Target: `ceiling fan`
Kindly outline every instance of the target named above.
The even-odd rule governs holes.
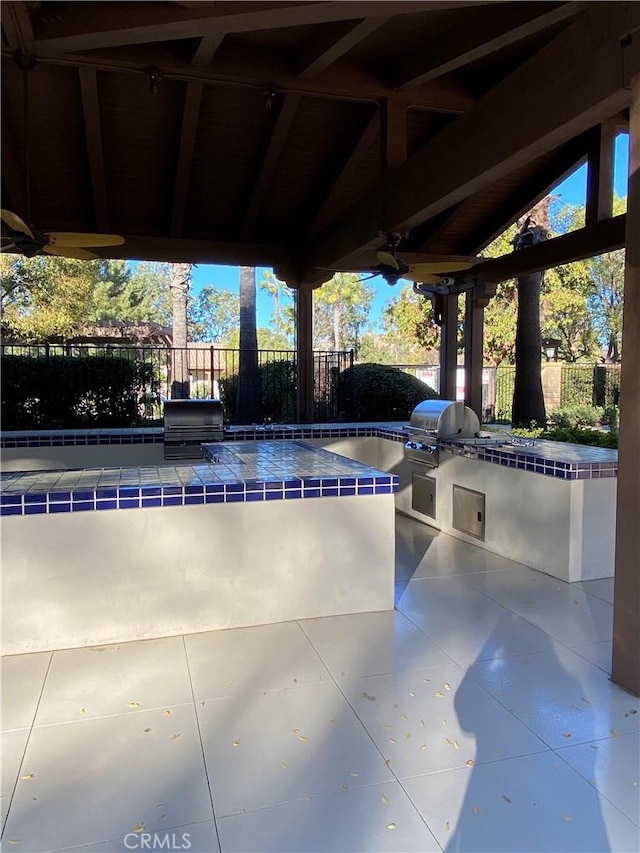
[[[99,255],[87,250],[93,248],[122,245],[125,241],[120,235],[53,231],[41,231],[29,226],[18,214],[6,209],[1,209],[0,216],[6,227],[6,232],[9,242],[2,246],[1,251],[15,250],[29,259],[40,253],[83,260],[97,259]],[[18,53],[15,58],[16,63],[23,73],[23,109],[25,160],[25,170],[24,183],[26,198],[26,220],[30,222],[29,139],[29,73],[35,65],[35,59]]]
[[[423,293],[438,292],[437,288],[442,288],[442,293],[448,293],[454,279],[446,276],[446,274],[470,269],[475,264],[482,260],[474,256],[452,255],[421,255],[425,260],[414,263],[405,261],[397,253],[397,247],[402,239],[401,235],[393,234],[388,237],[384,248],[376,252],[377,265],[365,267],[333,269],[337,272],[348,272],[371,273],[370,277],[381,276],[388,284],[393,286],[401,279],[414,281],[414,291]],[[415,285],[428,285],[433,286],[429,291],[417,288]]]

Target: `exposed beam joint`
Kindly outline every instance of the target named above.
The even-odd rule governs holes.
[[[620,39],[640,26],[640,4],[611,3],[591,5],[566,29],[485,96],[477,105],[451,124],[386,178],[384,233],[409,230],[520,168],[626,107],[631,99],[621,72],[624,63],[628,75],[640,72],[640,51],[623,47]],[[360,249],[371,245],[380,229],[375,203],[377,193],[371,192],[320,235],[311,253],[306,252],[311,267],[331,266]]]
[[[338,176],[330,188],[318,211],[315,219],[309,229],[310,233],[315,233],[325,226],[332,216],[341,195],[350,182],[367,152],[371,149],[379,135],[380,123],[380,115],[377,110],[370,119],[362,134],[342,168]]]
[[[307,78],[315,76],[332,64],[385,23],[389,18],[367,18],[359,21],[343,23],[330,24],[323,27],[316,33],[303,45],[298,63],[298,78]]]
[[[422,48],[404,59],[393,75],[393,83],[395,88],[407,88],[427,82],[487,56],[576,15],[587,4],[578,2],[555,3],[527,3],[513,4],[507,15],[499,8],[484,9],[463,27],[459,27],[440,38],[426,49]]]
[[[182,232],[192,166],[194,148],[199,119],[203,87],[201,83],[191,82],[187,84],[185,98],[176,175],[171,228],[171,236],[175,238],[180,237]]]
[[[95,219],[98,230],[104,232],[109,231],[108,198],[105,174],[99,98],[97,83],[97,74],[93,69],[79,68],[79,76],[87,152],[91,181]]]
[[[300,96],[288,94],[284,96],[282,103],[264,159],[252,193],[247,206],[245,215],[240,232],[240,239],[244,240],[248,238],[252,230],[270,186],[274,174],[283,149],[300,100]]]
[[[604,122],[593,129],[591,136],[588,155],[587,188],[587,193],[585,219],[587,225],[591,225],[610,217],[613,213],[614,147],[616,132],[616,124],[612,122]]]

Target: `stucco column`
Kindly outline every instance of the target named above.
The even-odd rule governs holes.
[[[616,548],[615,570],[612,680],[636,695],[640,695],[640,74],[632,80],[629,130],[630,139],[628,199],[626,230],[626,252],[622,342],[622,361],[620,387],[620,414],[617,491]]]
[[[474,296],[474,290],[468,290],[465,296],[464,346],[465,370],[465,402],[478,416],[481,423],[483,414],[482,405],[483,336],[484,304]]]
[[[309,423],[313,421],[314,415],[314,377],[313,354],[313,286],[302,283],[296,286],[296,346],[297,368],[297,421],[301,423]]]
[[[441,399],[456,400],[457,345],[458,319],[458,298],[457,294],[442,296],[442,316],[440,354],[440,378],[439,391]]]

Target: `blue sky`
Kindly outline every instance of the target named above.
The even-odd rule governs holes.
[[[239,274],[238,267],[211,265],[199,265],[194,271],[193,277],[192,292],[196,295],[205,284],[237,290],[239,285]],[[585,164],[555,188],[551,194],[560,196],[560,202],[575,205],[584,205],[586,198],[586,182],[587,168]],[[614,182],[615,193],[622,197],[627,195],[627,169],[629,146],[629,138],[626,133],[617,137],[615,151]],[[394,292],[380,277],[371,280],[370,284],[374,286],[375,292],[372,308],[371,321],[377,321],[385,304]],[[267,293],[258,289],[257,302],[258,326],[267,327],[271,319],[272,299]],[[263,268],[256,268],[256,279],[259,284],[263,274]]]

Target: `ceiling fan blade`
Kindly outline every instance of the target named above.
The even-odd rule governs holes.
[[[397,270],[400,268],[397,260],[395,256],[388,252],[381,251],[376,253],[377,258],[380,264],[391,267]]]
[[[470,269],[474,265],[469,261],[445,261],[439,262],[419,263],[408,266],[411,273],[419,275],[422,274],[443,274]]]
[[[1,209],[0,214],[1,218],[10,229],[25,234],[33,240],[35,238],[33,233],[23,220],[17,214],[5,209]]]
[[[53,246],[48,244],[42,248],[44,252],[50,255],[70,258],[82,260],[90,260],[97,259],[99,256],[82,248],[72,247]]]
[[[315,269],[338,273],[352,273],[357,274],[370,273],[374,275],[380,274],[377,267],[361,267],[357,266],[336,268],[334,267],[325,267],[320,266],[315,268]]]
[[[416,283],[427,284],[438,284],[446,280],[442,277],[434,274],[422,273],[416,273],[410,270],[410,271],[401,277],[405,279]]]
[[[49,240],[50,245],[62,247],[102,247],[122,245],[125,241],[122,236],[110,234],[92,234],[72,232],[55,232],[45,232]]]

